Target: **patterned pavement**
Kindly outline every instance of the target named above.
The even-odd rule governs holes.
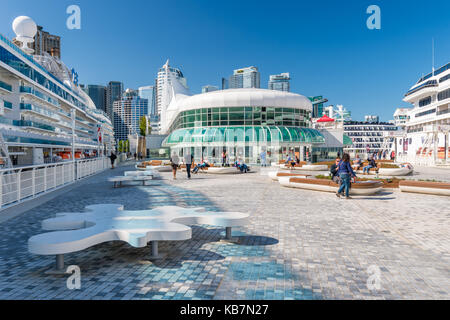
[[[162,173],[163,180],[152,181],[150,186],[129,186],[115,189],[105,180],[110,176],[120,174],[132,167],[122,167],[96,175],[80,183],[77,187],[33,209],[0,224],[0,299],[450,299],[450,253],[449,198],[429,195],[420,195],[388,191],[373,197],[355,197],[351,200],[337,199],[334,194],[285,188],[258,173],[238,175],[216,175],[198,174],[188,181],[184,173],[179,173],[177,181],[172,180],[169,173]],[[223,242],[224,230],[216,227],[194,226],[192,240],[160,243],[160,251],[166,255],[163,259],[151,262],[146,260],[150,253],[150,247],[136,249],[119,242],[105,243],[80,252],[65,255],[66,265],[78,265],[81,270],[81,289],[69,290],[66,285],[69,275],[48,275],[43,272],[54,265],[54,257],[32,255],[27,252],[27,238],[40,232],[40,222],[60,212],[82,211],[87,204],[114,203],[123,204],[127,210],[139,210],[165,205],[192,207],[203,206],[210,210],[251,212],[251,222],[248,226],[234,230],[232,234],[240,239],[238,243]],[[379,286],[367,286],[368,279],[379,278]]]

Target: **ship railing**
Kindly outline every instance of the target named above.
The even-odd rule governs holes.
[[[104,156],[99,158],[78,160],[74,161],[68,161],[38,165],[0,169],[0,211],[23,202],[31,200],[56,190],[103,171],[110,167],[109,159]]]

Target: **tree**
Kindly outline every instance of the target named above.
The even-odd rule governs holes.
[[[140,135],[144,137],[147,135],[148,128],[147,125],[147,118],[144,116],[143,115],[140,119],[139,125],[140,131]]]

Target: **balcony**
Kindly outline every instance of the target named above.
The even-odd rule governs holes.
[[[9,119],[2,116],[1,118],[0,116],[0,124],[8,125],[13,126],[14,124],[13,122],[14,120]]]
[[[31,95],[33,97],[38,98],[39,101],[43,101],[49,104],[54,107],[59,107],[60,105],[60,103],[56,100],[44,94],[39,91],[35,90],[31,87],[24,86],[20,86],[20,92],[23,93]]]
[[[5,101],[4,102],[4,108],[11,109],[13,108],[13,104],[11,102]]]
[[[21,103],[20,105],[20,109],[23,110],[24,110],[24,112],[30,111],[34,114],[37,114],[38,116],[42,116],[51,121],[57,121],[60,119],[55,118],[56,113],[34,105],[33,104],[29,104]]]
[[[450,108],[443,110],[437,112],[436,114],[437,116],[445,114],[450,113]]]
[[[55,127],[45,124],[33,121],[25,120],[14,120],[13,123],[16,127],[17,126],[28,128],[37,129],[46,131],[51,132],[55,132]]]
[[[13,92],[12,91],[12,86],[2,81],[0,81],[0,92],[9,93]]]

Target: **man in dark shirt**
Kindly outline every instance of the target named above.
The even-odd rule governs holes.
[[[332,176],[332,180],[337,183],[339,183],[340,177],[339,179],[338,171],[338,167],[340,160],[340,158],[336,158],[335,163],[331,166],[330,171],[330,172]]]

